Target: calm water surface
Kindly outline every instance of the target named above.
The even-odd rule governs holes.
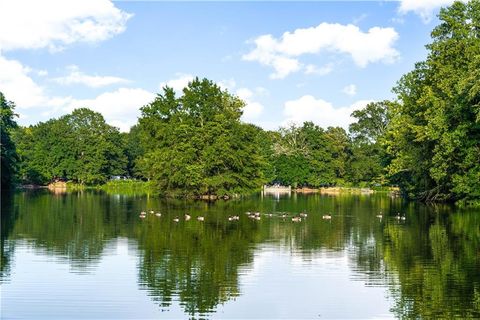
[[[166,201],[154,197],[114,195],[92,192],[53,194],[45,190],[2,195],[0,288],[1,290],[1,318],[69,319],[76,318],[131,318],[140,319],[163,318],[299,318],[318,319],[343,318],[480,318],[480,210],[455,209],[447,206],[426,206],[379,194],[363,195],[322,196],[318,195],[262,196],[239,200],[208,202]],[[309,217],[298,223],[280,217],[285,212],[291,216],[306,211]],[[258,211],[263,214],[260,221],[249,219],[245,211]],[[141,210],[161,212],[163,216],[148,215],[146,219],[138,218]],[[240,221],[227,221],[230,215],[240,215]],[[185,222],[183,215],[188,212],[193,218]],[[331,212],[331,221],[321,218]],[[198,216],[206,217],[204,222],[196,221]],[[399,212],[406,220],[395,218]]]

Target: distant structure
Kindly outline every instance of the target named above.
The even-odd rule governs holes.
[[[291,186],[284,186],[279,184],[276,184],[272,185],[264,185],[263,188],[263,192],[268,193],[290,193],[292,189]]]

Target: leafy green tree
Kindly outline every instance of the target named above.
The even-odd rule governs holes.
[[[398,95],[400,104],[392,109],[392,119],[386,142],[387,150],[392,159],[389,169],[390,174],[396,177],[405,191],[411,196],[427,200],[457,200],[478,201],[480,197],[480,39],[480,0],[472,0],[466,3],[456,1],[451,7],[442,9],[439,14],[440,24],[431,32],[433,42],[427,46],[429,53],[426,60],[417,64],[414,70],[403,76],[394,90]]]
[[[11,131],[15,129],[17,125],[13,118],[17,115],[14,112],[15,105],[12,101],[7,101],[2,92],[0,92],[0,124],[1,146],[1,188],[4,189],[11,187],[15,179],[18,158],[15,145],[11,138]]]
[[[160,190],[170,195],[216,195],[220,196],[254,190],[264,182],[262,170],[264,163],[259,147],[261,130],[254,126],[241,123],[240,118],[244,104],[238,97],[231,95],[209,80],[196,78],[183,89],[183,95],[177,98],[172,88],[164,88],[163,94],[159,94],[153,102],[142,108],[142,116],[139,121],[142,145],[146,153],[138,162],[138,166],[143,176],[154,181]]]
[[[360,110],[356,110],[351,115],[357,120],[349,126],[351,141],[350,156],[348,162],[348,180],[357,185],[362,185],[375,183],[380,184],[385,184],[384,169],[389,160],[386,153],[383,145],[387,128],[390,122],[390,111],[396,103],[385,100],[385,101],[369,103],[366,107]]]
[[[20,128],[15,134],[21,160],[20,171],[20,178],[25,183],[32,183],[45,184],[55,178],[63,178],[83,184],[105,183],[111,175],[124,175],[127,161],[124,154],[122,138],[117,129],[105,123],[103,116],[86,108],[74,110],[71,114],[26,128]]]

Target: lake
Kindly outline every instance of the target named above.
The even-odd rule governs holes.
[[[424,205],[379,193],[368,195],[263,195],[236,200],[210,202],[161,199],[153,196],[108,194],[91,191],[55,194],[43,189],[2,195],[0,284],[2,318],[69,319],[76,318],[195,318],[220,319],[243,318],[298,318],[319,319],[342,318],[480,318],[480,211],[443,205]],[[309,214],[298,223],[290,219],[301,212]],[[145,218],[139,217],[140,211],[161,212],[161,217],[148,213]],[[250,218],[245,212],[260,212],[260,220]],[[239,215],[239,220],[228,221],[232,215]],[[185,221],[186,212],[192,217]]]

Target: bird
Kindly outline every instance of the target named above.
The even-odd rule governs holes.
[[[376,217],[381,219],[382,217],[383,219],[383,215],[382,214],[378,214],[377,216],[376,214]]]
[[[149,211],[150,214],[154,214],[155,212],[152,210]]]
[[[229,216],[228,219],[228,221],[233,221],[233,217]]]
[[[323,219],[327,220],[331,220],[332,216],[328,214],[327,215],[323,215],[322,218]]]
[[[259,216],[255,216],[254,219],[258,221],[259,220],[261,220],[261,217]]]
[[[158,217],[161,217],[161,213],[159,212],[158,211],[155,215]]]
[[[196,218],[198,219],[196,220],[200,221],[204,221],[204,217],[202,216],[200,216]]]
[[[138,216],[142,219],[147,218],[145,217],[147,216],[143,215]]]
[[[180,221],[178,217],[176,217],[172,220],[177,223]]]
[[[185,214],[184,218],[185,216],[185,221],[187,221],[191,219],[191,216],[187,214]]]
[[[287,216],[287,214],[282,214],[281,217],[285,219]]]
[[[305,218],[309,215],[307,213],[301,213],[299,214],[300,216],[301,217]]]
[[[240,217],[237,215],[236,215],[232,217],[234,219],[232,220],[236,220],[239,221]]]
[[[292,217],[291,221],[292,220],[294,222],[301,222],[302,218],[301,220],[301,217]]]

